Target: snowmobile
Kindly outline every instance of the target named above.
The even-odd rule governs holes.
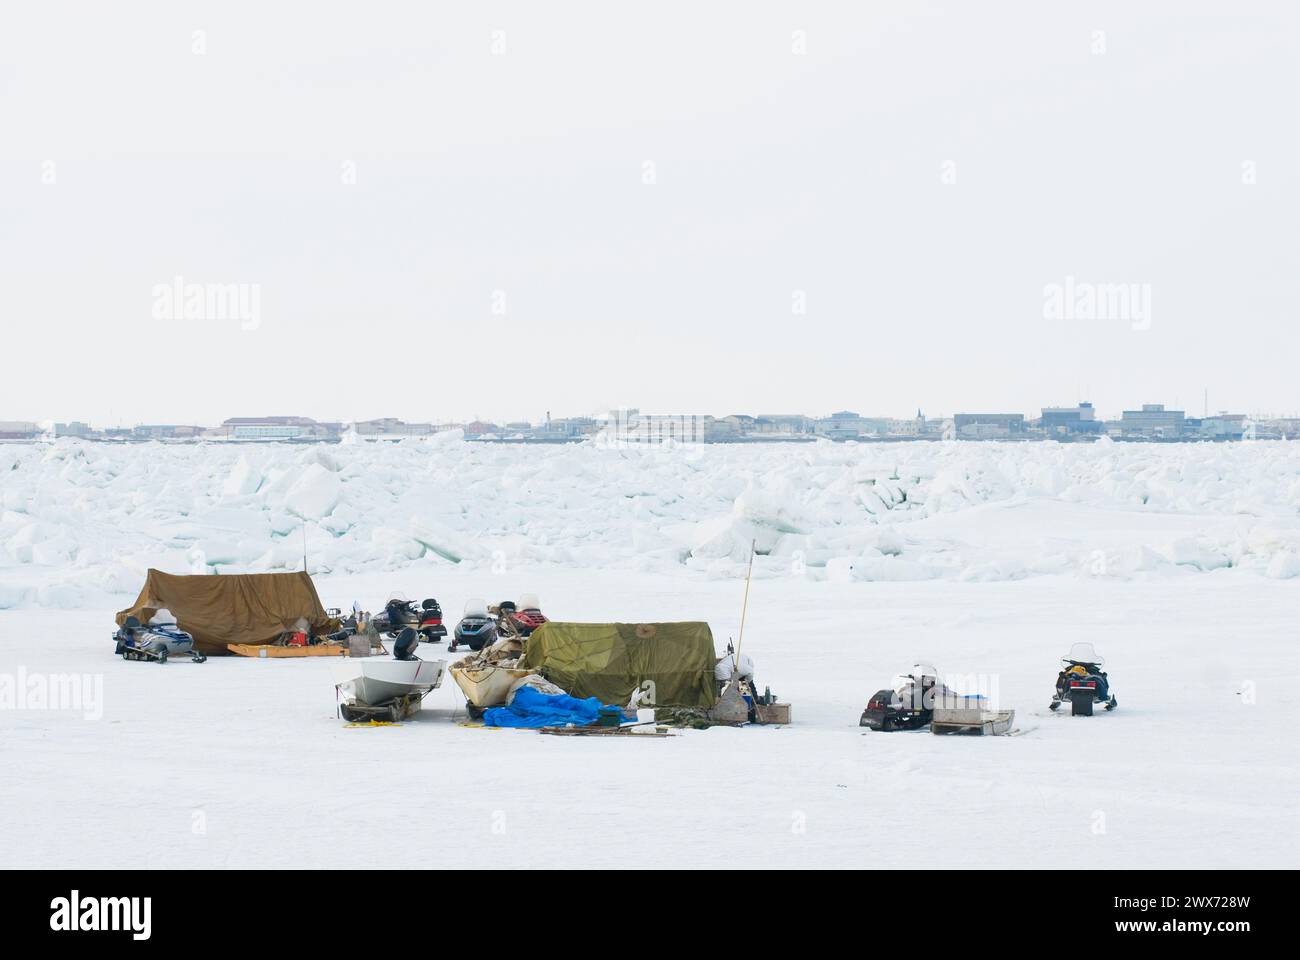
[[[393,640],[401,630],[408,626],[415,627],[419,621],[419,613],[412,602],[400,593],[393,593],[386,602],[384,609],[375,615],[371,621],[375,630]]]
[[[932,722],[935,700],[948,689],[938,682],[938,670],[930,664],[915,664],[908,673],[895,676],[891,687],[877,691],[870,699],[860,718],[860,726],[883,732],[921,729]]]
[[[194,663],[206,662],[206,656],[193,648],[193,636],[179,629],[175,618],[166,608],[155,611],[146,626],[136,616],[128,616],[114,635],[116,646],[115,653],[122,656],[124,660],[151,661],[165,664],[171,655],[188,655]]]
[[[446,629],[442,622],[442,611],[436,600],[427,598],[419,608],[400,593],[393,593],[386,603],[384,610],[376,615],[372,622],[376,630],[390,639],[395,639],[405,627],[414,627],[425,642],[433,642],[446,636]]]
[[[507,601],[503,601],[495,607],[490,607],[489,612],[497,615],[497,636],[522,640],[526,639],[538,627],[547,622],[547,618],[541,613],[538,598],[532,594],[523,594],[518,604]]]
[[[490,615],[485,600],[475,598],[466,602],[463,617],[457,625],[449,650],[454,651],[462,644],[467,645],[471,650],[478,651],[495,642],[497,638],[497,620]]]
[[[420,614],[418,629],[422,642],[438,642],[447,636],[447,630],[442,621],[442,611],[440,605],[435,599],[430,598],[423,601]]]
[[[1092,643],[1081,642],[1073,645],[1066,657],[1062,659],[1063,668],[1058,675],[1055,693],[1049,706],[1052,711],[1058,710],[1062,702],[1069,701],[1071,705],[1071,716],[1092,716],[1094,703],[1102,703],[1106,712],[1117,708],[1117,700],[1110,691],[1107,674],[1101,669],[1104,665],[1104,658],[1097,655]]]

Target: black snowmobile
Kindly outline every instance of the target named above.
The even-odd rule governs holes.
[[[426,599],[419,607],[400,593],[394,593],[386,603],[384,610],[376,615],[372,622],[376,630],[390,639],[396,639],[402,630],[408,627],[415,629],[423,642],[435,642],[447,636],[447,629],[442,623],[442,609],[435,599]]]
[[[895,677],[891,688],[882,689],[871,697],[860,719],[860,726],[883,732],[920,729],[931,723],[937,688],[941,690],[937,669],[928,664],[917,664],[912,667],[910,672]]]
[[[1117,708],[1117,700],[1110,691],[1107,674],[1101,669],[1104,665],[1104,658],[1097,655],[1092,643],[1082,642],[1073,645],[1068,655],[1062,659],[1063,668],[1058,675],[1055,693],[1049,706],[1052,711],[1058,710],[1062,702],[1070,702],[1072,716],[1092,716],[1094,704],[1101,703],[1107,712]]]
[[[467,645],[472,651],[478,651],[497,641],[497,619],[489,614],[488,607],[483,599],[470,599],[465,605],[463,617],[456,626],[453,640],[449,649],[453,651],[460,645]]]
[[[442,610],[436,599],[429,598],[424,600],[421,606],[420,616],[418,629],[422,642],[438,642],[447,636],[447,630],[442,621]]]

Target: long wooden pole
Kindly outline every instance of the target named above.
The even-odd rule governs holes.
[[[733,673],[738,675],[740,670],[740,654],[746,617],[748,596],[752,572],[753,561],[756,545],[756,539],[751,541],[751,548],[747,573],[739,632],[734,654]]]

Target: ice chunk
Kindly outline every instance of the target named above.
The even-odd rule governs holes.
[[[342,483],[336,474],[315,463],[306,467],[290,488],[285,499],[285,507],[290,513],[305,519],[318,520],[328,516],[339,502],[342,492]]]
[[[1276,579],[1289,579],[1300,576],[1300,553],[1288,550],[1275,555],[1268,564],[1266,571],[1268,577]]]
[[[222,488],[222,496],[229,498],[234,498],[248,495],[257,491],[262,482],[262,476],[260,472],[254,469],[247,459],[241,455],[235,463]]]

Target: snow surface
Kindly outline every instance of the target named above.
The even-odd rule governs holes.
[[[0,708],[0,866],[806,866],[975,865],[1294,866],[1300,861],[1300,750],[1290,732],[1300,677],[1295,611],[1300,595],[1300,452],[1292,445],[817,444],[655,449],[475,445],[452,439],[329,447],[221,445],[119,447],[72,443],[0,446],[0,679],[88,674],[102,683],[102,711]],[[132,600],[148,565],[184,572],[291,569],[301,564],[304,517],[310,563],[326,605],[376,607],[393,591],[438,598],[451,616],[472,596],[494,601],[536,591],[548,616],[579,621],[708,619],[720,649],[738,626],[745,546],[760,540],[744,649],[755,661],[758,681],[795,705],[792,727],[688,731],[673,739],[603,741],[459,727],[461,697],[453,682],[431,695],[419,720],[399,727],[344,728],[325,663],[213,658],[203,665],[126,663],[111,655],[112,613]],[[856,725],[867,697],[916,660],[934,661],[946,674],[992,674],[1023,735],[993,739],[869,733]],[[1120,710],[1086,719],[1046,712],[1060,656],[1076,641],[1092,641],[1106,658]]]

